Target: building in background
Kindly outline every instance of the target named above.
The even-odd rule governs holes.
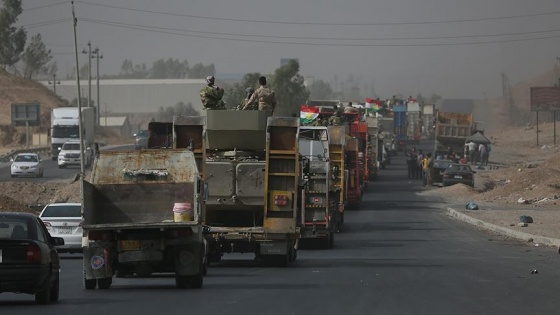
[[[131,137],[134,132],[127,116],[119,116],[111,117],[103,116],[100,118],[101,122],[101,126],[108,128],[112,130],[116,133],[124,137]]]

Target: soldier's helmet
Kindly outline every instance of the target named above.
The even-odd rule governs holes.
[[[214,84],[215,79],[214,76],[207,76],[206,79],[205,79],[208,84]]]

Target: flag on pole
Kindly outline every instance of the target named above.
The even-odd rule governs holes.
[[[308,124],[315,120],[319,115],[319,108],[314,106],[301,105],[300,108],[300,123],[303,125]]]

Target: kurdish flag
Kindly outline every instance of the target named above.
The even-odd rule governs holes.
[[[311,123],[314,120],[319,116],[319,107],[303,105],[301,105],[300,108],[300,123],[303,125]]]
[[[366,111],[369,113],[374,113],[378,112],[381,108],[381,102],[378,100],[373,100],[370,98],[366,98],[365,103]]]

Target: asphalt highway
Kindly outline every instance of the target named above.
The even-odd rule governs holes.
[[[60,298],[58,303],[43,307],[34,305],[33,296],[7,293],[0,294],[0,308],[3,314],[78,314],[82,315],[115,314],[302,314],[446,314],[557,314],[560,305],[557,299],[560,256],[555,250],[510,241],[448,218],[443,211],[445,204],[437,198],[420,196],[415,193],[424,189],[419,181],[406,179],[405,159],[402,154],[393,158],[392,162],[369,187],[360,209],[346,212],[343,229],[335,238],[335,247],[330,250],[300,250],[295,264],[286,268],[265,268],[252,261],[252,256],[244,255],[226,256],[222,263],[211,266],[202,289],[176,290],[173,275],[163,275],[146,278],[114,279],[113,286],[108,290],[85,291],[82,285],[82,261],[80,255],[63,255]]]

